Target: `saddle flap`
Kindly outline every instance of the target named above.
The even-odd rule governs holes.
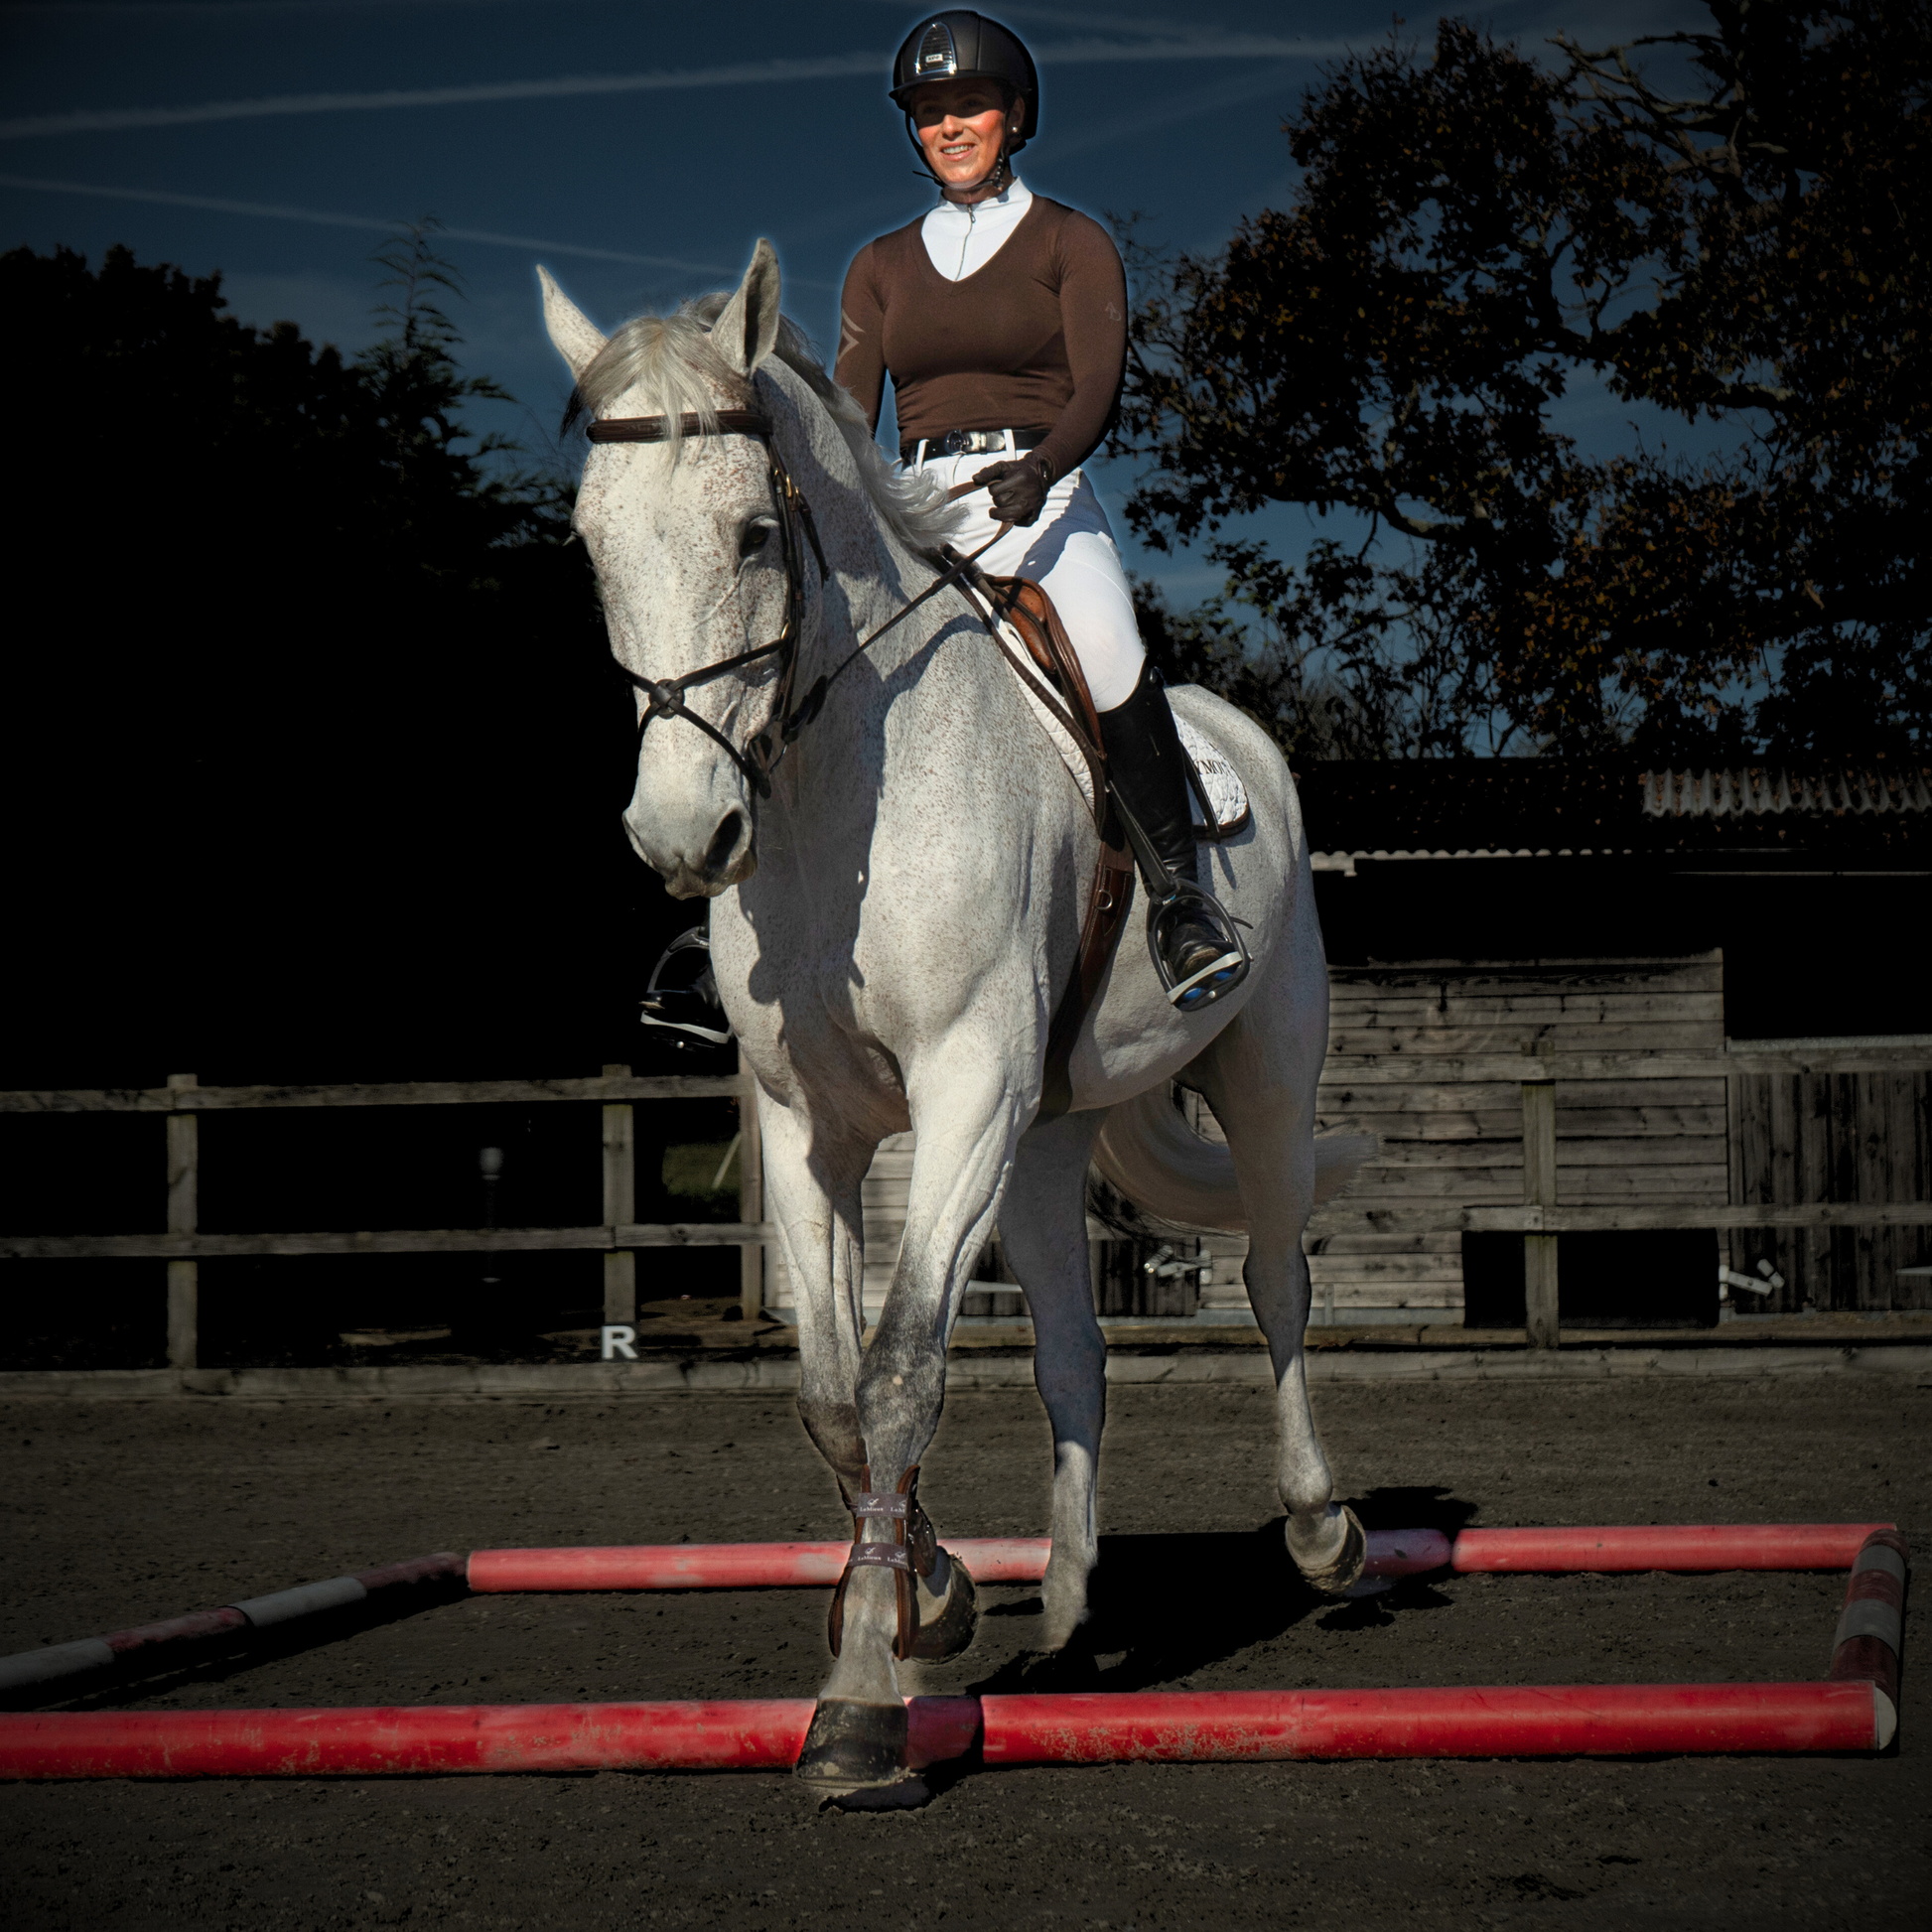
[[[1098,715],[1078,658],[1047,591],[1026,578],[989,576],[985,578],[996,614],[1008,622],[1025,645],[1037,668],[1049,678],[1068,702],[1095,747],[1101,743]]]
[[[1034,663],[1065,701],[1096,747],[1102,743],[1099,717],[1078,658],[1047,591],[1024,577],[985,577],[993,610],[1023,642]],[[1199,840],[1218,843],[1245,828],[1251,814],[1245,787],[1234,767],[1210,739],[1190,722],[1175,715],[1180,746],[1186,760],[1190,807]]]

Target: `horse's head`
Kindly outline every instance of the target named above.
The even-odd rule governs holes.
[[[586,466],[574,520],[595,566],[614,652],[639,688],[640,739],[634,790],[623,820],[632,845],[677,897],[716,896],[756,870],[754,778],[760,735],[773,738],[789,685],[790,650],[772,650],[707,680],[698,674],[780,639],[794,611],[786,558],[799,533],[785,528],[766,443],[755,434],[716,433],[718,412],[782,407],[785,391],[770,378],[755,393],[752,378],[779,340],[779,268],[769,243],[760,239],[742,283],[720,310],[715,302],[630,322],[607,340],[540,269],[547,330],[575,376],[580,398],[593,418],[660,418],[667,426],[661,442],[596,442]],[[699,434],[679,433],[686,415],[700,418]]]

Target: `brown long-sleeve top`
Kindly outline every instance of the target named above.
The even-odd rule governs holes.
[[[950,281],[931,264],[917,220],[872,241],[857,256],[844,283],[837,378],[863,406],[876,432],[887,373],[894,379],[899,436],[904,443],[957,429],[1049,428],[1040,450],[1058,479],[1086,459],[1107,432],[1124,374],[1127,307],[1123,263],[1107,231],[1083,214],[1038,195],[993,259],[960,281]]]

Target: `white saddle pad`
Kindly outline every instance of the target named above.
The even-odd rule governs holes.
[[[1214,743],[1192,722],[1176,716],[1179,739],[1193,764],[1211,811],[1211,819],[1204,813],[1198,792],[1192,796],[1192,818],[1206,839],[1226,838],[1239,830],[1249,817],[1249,801],[1239,774]]]
[[[1189,785],[1192,820],[1204,840],[1229,837],[1248,821],[1249,803],[1241,777],[1212,741],[1194,723],[1175,716],[1180,743],[1192,762],[1212,811],[1212,821],[1204,814],[1200,795]],[[1039,725],[1074,779],[1091,811],[1094,804],[1089,764],[1066,732],[1048,712],[1024,678],[1012,672]],[[1024,644],[1009,626],[1002,626],[1006,639],[1023,661],[1028,661]]]

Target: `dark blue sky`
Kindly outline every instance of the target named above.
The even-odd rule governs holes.
[[[520,398],[494,425],[540,446],[569,387],[540,331],[532,264],[543,259],[600,324],[736,279],[758,234],[779,246],[790,312],[824,345],[836,342],[836,290],[855,247],[930,206],[884,86],[893,49],[917,18],[899,0],[743,1],[729,7],[551,0],[75,0],[0,7],[0,178],[6,246],[68,244],[95,260],[114,241],[201,274],[219,268],[234,312],[252,324],[292,318],[309,337],[354,350],[372,336],[370,254],[386,221],[433,212],[454,231],[445,246],[469,281],[467,358]],[[1076,4],[989,6],[1035,46],[1043,72],[1041,132],[1021,163],[1029,186],[1097,214],[1142,210],[1150,240],[1200,249],[1219,243],[1242,214],[1289,198],[1294,177],[1279,123],[1325,62],[1387,33],[1391,10],[1367,0],[1327,0],[1293,8],[1241,0],[1135,1],[1123,12]],[[1508,0],[1470,11],[1529,46],[1564,28],[1594,46],[1703,21],[1696,0]],[[1625,440],[1624,412],[1583,393],[1567,406],[1565,425],[1592,444]],[[1183,557],[1137,559],[1186,602],[1212,587],[1215,574]],[[1130,477],[1119,463],[1097,477],[1116,504]],[[1409,15],[1406,32],[1427,38],[1435,12]]]

